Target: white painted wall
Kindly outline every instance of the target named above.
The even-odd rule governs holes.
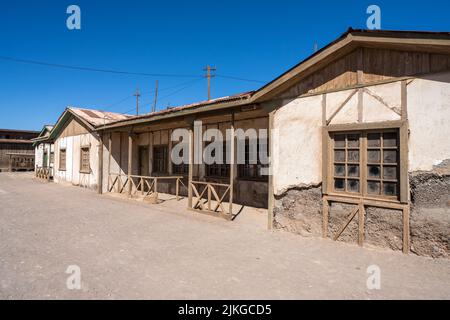
[[[450,72],[434,75],[430,75],[420,79],[415,79],[408,87],[408,114],[410,130],[410,140],[409,151],[410,171],[417,171],[421,170],[428,171],[445,160],[450,159]]]
[[[43,162],[44,150],[46,150],[48,154],[48,158],[47,161],[50,162],[50,158],[51,152],[55,151],[54,150],[54,146],[53,144],[41,143],[35,147],[35,167],[41,167],[43,166]],[[53,164],[50,164],[51,167],[53,167]],[[47,166],[49,165],[47,162]]]
[[[69,183],[73,185],[93,189],[97,188],[98,178],[98,154],[99,142],[93,134],[83,134],[81,135],[58,138],[55,143],[55,160],[54,181],[57,183]],[[90,146],[90,167],[91,171],[90,174],[80,173],[80,157],[81,147],[85,146]],[[60,170],[59,161],[60,160],[59,155],[60,150],[66,148],[66,170],[64,171]]]

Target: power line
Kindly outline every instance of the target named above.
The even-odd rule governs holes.
[[[248,82],[263,83],[263,84],[267,82],[265,81],[256,80],[252,79],[249,79],[238,77],[222,75],[217,75],[216,73],[216,77],[227,79],[237,80],[242,81]]]
[[[15,62],[20,63],[31,64],[50,67],[93,72],[110,73],[114,74],[131,75],[141,76],[156,77],[163,77],[186,78],[199,78],[203,77],[202,75],[180,74],[153,73],[133,72],[120,70],[86,67],[61,64],[47,62],[34,60],[21,59],[10,57],[0,56],[0,60]],[[266,81],[257,80],[225,75],[215,75],[217,77],[248,82],[262,83],[266,83]]]
[[[177,74],[152,73],[132,72],[109,69],[105,69],[86,67],[76,66],[61,64],[51,63],[33,60],[18,59],[10,57],[0,56],[0,60],[11,61],[21,63],[31,64],[51,67],[68,69],[85,71],[117,74],[132,75],[140,76],[159,77],[163,77],[186,78],[198,78],[203,77],[199,75]]]

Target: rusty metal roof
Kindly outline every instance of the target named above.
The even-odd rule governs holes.
[[[110,112],[91,109],[78,108],[72,107],[67,108],[81,118],[90,124],[94,127],[107,124],[118,121],[128,119],[134,116],[122,114]]]
[[[211,106],[213,111],[213,106],[223,103],[237,101],[244,101],[250,98],[254,91],[247,92],[234,95],[222,97],[214,99],[184,105],[172,107],[162,110],[150,113],[137,116],[127,116],[127,118],[114,121],[105,124],[116,124],[126,121],[130,120],[130,121],[138,119],[150,119],[157,116],[162,116],[167,114],[174,113],[185,110],[190,109],[195,109],[200,107]]]

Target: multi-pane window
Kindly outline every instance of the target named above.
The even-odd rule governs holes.
[[[260,154],[262,150],[267,156],[268,145],[266,140],[253,140],[245,139],[245,164],[238,164],[238,177],[245,179],[253,179],[264,180],[268,178],[268,176],[264,174],[263,169],[269,166],[266,164],[262,164]],[[257,146],[256,151],[254,155],[255,149],[251,147],[250,143],[255,143]],[[254,163],[254,159],[258,159],[256,163]],[[253,159],[252,163],[249,162]]]
[[[367,192],[370,195],[397,197],[399,193],[399,141],[397,132],[386,132],[382,133],[368,133],[367,136]]]
[[[82,147],[81,150],[81,157],[80,172],[83,173],[90,173],[90,148],[88,147]]]
[[[346,133],[336,133],[332,135],[332,152],[333,192],[359,194],[370,196],[393,198],[398,198],[399,194],[399,140],[398,131],[394,130],[392,131],[369,131]]]
[[[60,149],[59,156],[59,170],[61,171],[65,171],[66,169],[66,149]]]
[[[168,147],[166,146],[154,146],[153,149],[153,170],[151,170],[155,173],[167,173],[167,164],[168,160],[167,156],[168,152]]]
[[[223,150],[222,154],[223,156],[222,163],[216,163],[210,164],[205,165],[206,175],[206,176],[211,177],[229,177],[230,171],[230,166],[227,162],[227,154],[226,141],[224,141],[223,144]],[[215,157],[215,151],[217,150],[213,149],[211,153],[211,157]]]
[[[173,162],[172,166],[172,170],[173,174],[180,175],[188,175],[189,171],[189,166],[187,163],[175,164]],[[179,155],[182,159],[184,156],[184,149],[181,149],[179,153]]]
[[[340,192],[361,193],[360,168],[360,134],[338,134],[334,136],[334,190]]]

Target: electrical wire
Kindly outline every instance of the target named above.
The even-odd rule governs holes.
[[[18,59],[10,57],[0,56],[0,60],[22,63],[38,65],[51,67],[68,69],[86,71],[108,73],[116,74],[133,75],[139,76],[160,77],[188,78],[201,78],[204,76],[199,75],[177,74],[153,73],[132,72],[117,70],[109,69],[105,69],[86,67],[76,66],[61,64],[51,63],[33,60]]]

